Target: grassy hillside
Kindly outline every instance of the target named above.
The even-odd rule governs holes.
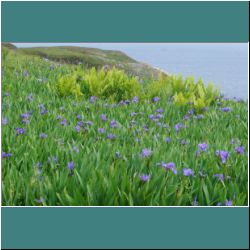
[[[162,72],[144,63],[136,61],[122,52],[113,50],[103,50],[94,48],[90,48],[63,46],[56,47],[45,47],[27,48],[23,48],[15,49],[21,52],[30,55],[34,55],[54,61],[61,63],[74,64],[82,64],[89,68],[93,67],[100,68],[104,66],[109,68],[114,66],[117,68],[122,69],[128,74],[132,75],[137,76],[141,79],[145,79],[152,78],[157,79]],[[5,44],[4,47],[15,48],[10,44]]]
[[[214,95],[210,88],[205,88],[201,82],[195,83],[190,79],[173,78],[169,77],[148,84],[140,84],[140,95],[117,102],[111,102],[108,94],[121,98],[126,97],[138,90],[138,82],[120,71],[99,72],[68,64],[62,65],[9,48],[2,56],[2,205],[17,206],[24,205],[117,206],[239,206],[248,204],[248,123],[247,102],[236,99],[229,99]],[[100,92],[100,97],[87,95]],[[196,105],[203,108],[197,112]],[[206,102],[208,95],[212,102]]]

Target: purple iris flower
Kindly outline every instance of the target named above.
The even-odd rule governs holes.
[[[158,113],[163,113],[164,111],[164,109],[162,108],[160,108],[155,111]]]
[[[92,121],[88,121],[84,123],[87,125],[92,126],[93,124],[93,122]]]
[[[171,138],[168,137],[164,140],[168,143],[171,141]]]
[[[41,109],[40,114],[43,115],[47,114],[48,112],[48,110],[46,109]]]
[[[192,206],[198,206],[197,197],[195,195],[194,200],[192,203]]]
[[[238,154],[242,154],[243,156],[244,152],[244,146],[239,146],[235,148],[235,152]]]
[[[230,144],[235,144],[235,139],[231,139],[230,142]]]
[[[97,100],[97,97],[95,96],[91,96],[89,100],[92,104],[93,103]]]
[[[180,142],[181,145],[185,145],[189,143],[184,139],[181,139]]]
[[[33,99],[33,95],[31,94],[29,94],[27,98],[27,99],[30,103]]]
[[[224,108],[220,108],[220,110],[227,113],[231,111],[231,108],[229,107],[222,107]]]
[[[106,121],[107,119],[105,114],[101,114],[101,117],[100,117],[102,121]]]
[[[45,199],[42,197],[38,198],[40,199],[36,199],[34,200],[38,203],[42,203],[45,202]]]
[[[138,103],[139,102],[139,98],[136,96],[135,96],[132,101],[134,103]]]
[[[151,156],[152,152],[150,149],[143,149],[142,151],[142,155],[141,153],[142,157],[145,157],[146,158]]]
[[[99,128],[98,130],[101,134],[105,133],[105,129],[103,128]]]
[[[157,102],[161,99],[157,96],[153,98],[153,102]]]
[[[117,122],[114,120],[113,119],[110,123],[110,127],[113,128],[117,127]]]
[[[61,125],[66,126],[67,126],[67,119],[63,119],[60,123]]]
[[[204,119],[204,116],[205,115],[201,114],[197,116],[197,119],[201,120]]]
[[[199,145],[198,143],[198,147],[202,152],[206,151],[208,145],[205,143],[200,143]]]
[[[216,155],[220,157],[223,164],[224,163],[226,162],[226,161],[229,157],[229,153],[225,151],[221,150],[217,150],[216,153]]]
[[[183,175],[189,177],[187,176],[192,176],[190,175],[194,176],[194,171],[192,169],[188,168],[183,168]]]
[[[107,139],[115,139],[116,136],[114,134],[110,133],[107,135]]]
[[[76,116],[77,120],[81,120],[81,118],[82,118],[80,114],[79,114]]]
[[[232,206],[233,204],[234,203],[230,200],[227,200],[226,198],[225,206]]]
[[[8,123],[8,118],[2,118],[2,123],[3,125],[7,125]]]
[[[48,136],[44,133],[40,133],[39,137],[42,139],[48,138],[46,137]]]
[[[74,127],[76,128],[75,129],[77,133],[79,133],[81,129],[82,128],[78,125]]]
[[[20,135],[25,133],[26,129],[22,128],[16,128],[16,136]]]
[[[70,171],[72,171],[74,164],[73,162],[69,162],[67,167],[68,167]]]
[[[28,71],[24,71],[23,74],[24,77],[28,77],[29,76],[29,72]]]
[[[213,176],[219,179],[217,180],[224,181],[224,175],[222,174],[216,174]]]
[[[58,159],[55,155],[53,158],[54,163],[58,164],[56,163],[58,163]],[[47,163],[50,164],[51,162],[51,157],[48,157],[48,159]]]
[[[29,113],[23,113],[25,114],[21,114],[20,117],[24,119],[28,119],[30,115]]]
[[[144,182],[148,182],[150,180],[151,176],[149,175],[144,174],[140,176],[140,180]]]
[[[175,126],[176,133],[179,133],[180,129],[184,128],[185,126],[181,123],[177,123]]]
[[[13,154],[9,153],[2,152],[2,158],[7,158],[13,156],[11,155]]]
[[[170,170],[175,174],[177,174],[177,169],[176,171],[175,163],[171,162],[168,163],[163,165],[166,170]]]
[[[74,146],[73,149],[76,153],[79,153],[79,148],[76,146]]]

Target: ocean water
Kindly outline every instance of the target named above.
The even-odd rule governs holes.
[[[154,43],[147,44],[149,43],[67,43],[63,44],[55,43],[30,43],[16,44],[17,47],[53,46],[68,45],[75,46],[92,47],[104,49],[120,50],[135,59],[159,68],[171,74],[181,74],[184,76],[194,76],[197,81],[201,77],[206,84],[212,82],[219,87],[224,94],[229,97],[237,97],[245,99],[248,99],[248,43]]]

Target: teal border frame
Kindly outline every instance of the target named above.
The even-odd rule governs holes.
[[[249,207],[194,207],[126,207],[42,207],[1,207],[2,249],[9,249],[52,248],[73,249],[94,248],[111,249],[115,248],[174,249],[182,248],[187,249],[207,248],[244,249],[249,247]],[[2,42],[249,42],[249,2],[243,2],[11,2],[3,1],[2,6]]]
[[[248,2],[209,2],[205,1],[201,2],[162,2],[157,1],[147,2],[126,2],[122,1],[116,2],[70,2],[38,2],[2,2],[2,41],[5,42],[248,42],[249,38],[249,21]]]

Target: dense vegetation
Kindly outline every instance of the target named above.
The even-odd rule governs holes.
[[[83,65],[72,65],[55,63],[49,60],[8,49],[4,49],[2,58],[2,205],[109,205],[113,206],[142,205],[188,206],[193,205],[247,205],[248,193],[248,162],[247,149],[248,137],[247,102],[242,100],[225,98],[211,85],[205,87],[201,80],[195,83],[193,78],[184,79],[174,76],[162,76],[158,79],[140,82],[136,76],[131,76],[116,68],[99,70],[87,68]]]

